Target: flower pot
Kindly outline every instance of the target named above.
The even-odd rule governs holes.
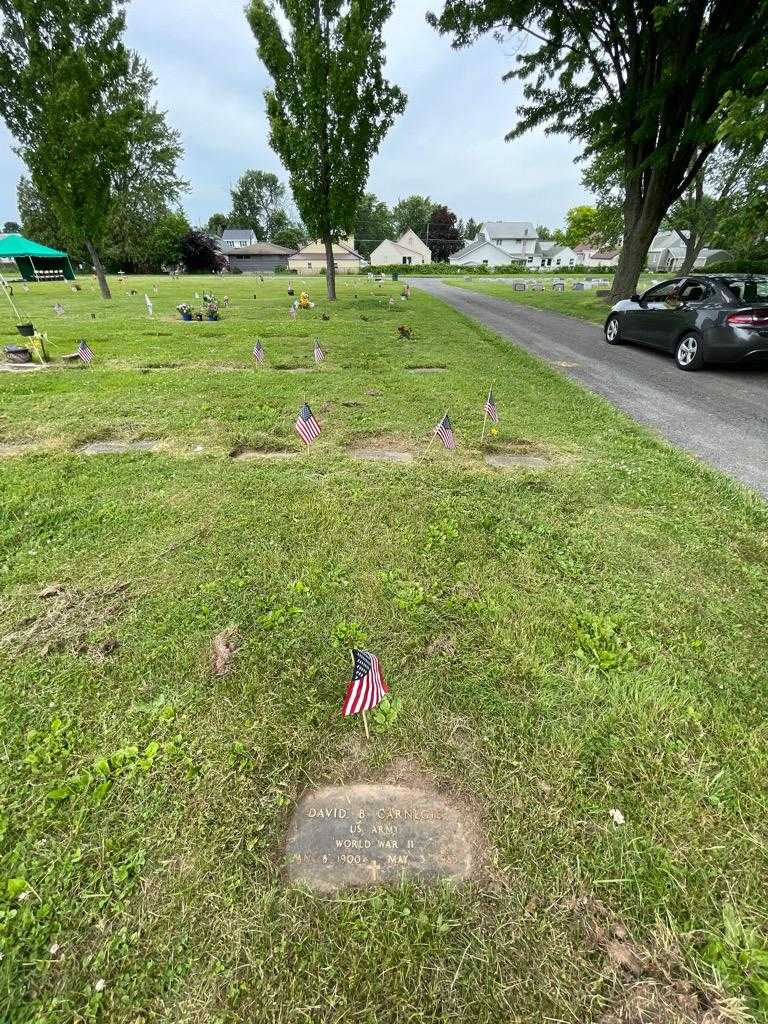
[[[34,327],[32,323],[26,323],[17,325],[17,330],[20,335],[24,337],[32,337],[34,334]]]
[[[181,316],[181,320],[187,322],[191,322],[193,318],[191,313],[183,313],[179,315]]]

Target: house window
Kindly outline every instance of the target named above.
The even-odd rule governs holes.
[[[412,258],[407,256],[403,256],[402,259],[402,264],[405,265],[410,265],[412,262]]]
[[[484,266],[488,266],[488,261],[489,260],[485,259],[482,261]]]
[[[312,269],[312,263],[310,262],[307,263],[307,268],[310,269]]]

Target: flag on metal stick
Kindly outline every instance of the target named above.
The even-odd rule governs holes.
[[[447,413],[446,413],[441,421],[434,429],[434,433],[441,441],[446,449],[455,449],[456,447],[452,426]]]
[[[146,292],[144,295],[148,318],[153,318],[153,304]]]
[[[91,364],[93,357],[93,353],[86,341],[80,340],[78,345],[77,354],[82,361],[87,365]]]
[[[309,406],[305,403],[300,410],[295,425],[295,429],[305,444],[309,445],[313,441],[320,435],[320,427],[315,418]]]
[[[492,388],[489,391],[484,407],[484,411],[489,420],[496,425],[499,422],[498,411],[494,398]]]
[[[352,653],[354,665],[353,670],[353,677],[348,686],[342,707],[342,715],[345,717],[362,712],[364,716],[366,711],[376,707],[389,692],[389,688],[383,678],[378,658],[369,652],[362,650],[354,649]]]
[[[263,347],[260,341],[261,340],[257,340],[252,353],[253,357],[257,363],[261,364],[264,360],[265,354]]]
[[[325,359],[325,355],[322,349],[320,344],[319,339],[316,339],[314,346],[313,352],[315,363],[318,364]]]

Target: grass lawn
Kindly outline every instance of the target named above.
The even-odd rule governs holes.
[[[514,291],[513,279],[499,278],[489,280],[474,276],[469,282],[462,279],[444,278],[442,282],[495,297],[523,303],[537,308],[573,316],[603,325],[612,305],[606,298],[597,296],[595,288],[583,291],[572,291],[572,283],[583,279],[577,275],[565,275],[560,279],[565,281],[565,290],[561,292],[552,291],[552,280],[557,275],[541,274],[537,276],[519,277],[529,285],[533,281],[544,283],[545,291]],[[666,274],[643,275],[638,286],[639,291],[645,290],[655,281],[665,280]],[[605,289],[610,288],[610,283],[601,287]],[[593,277],[603,277],[596,273]]]
[[[664,444],[594,396],[417,290],[405,304],[396,285],[341,280],[339,302],[328,308],[320,279],[307,281],[317,308],[289,320],[286,280],[128,279],[105,304],[86,281],[77,295],[62,283],[15,290],[24,314],[49,332],[51,352],[68,352],[85,337],[95,353],[93,367],[0,375],[0,648],[0,1018],[6,1024],[156,1024],[531,1022],[726,1021],[742,1016],[704,1016],[704,995],[720,989],[766,1020],[766,715],[768,509],[759,499]],[[286,886],[280,851],[294,803],[309,785],[376,780],[429,781],[468,809],[488,842],[487,867],[471,884],[318,895]],[[339,717],[354,641],[375,650],[402,709],[366,744],[360,720]],[[549,468],[508,472],[487,468],[479,442],[483,399],[491,381],[502,418],[494,449],[540,454]],[[447,407],[459,446],[404,465],[356,461],[350,446],[395,445],[420,454]],[[320,440],[292,460],[230,459],[241,448],[300,450],[292,422],[306,397],[323,426]],[[179,323],[174,305],[209,287],[233,300],[220,323]],[[76,449],[102,439],[158,442],[156,451],[88,457]],[[235,626],[241,642],[227,675],[211,671],[212,639]],[[653,1016],[631,1016],[641,996],[669,1007]],[[269,362],[256,370],[249,353],[260,336]],[[310,350],[318,336],[328,357],[316,370]],[[407,367],[438,365],[444,372],[412,374]],[[155,302],[155,319],[145,317],[144,292]],[[413,341],[397,338],[401,322],[413,328]]]

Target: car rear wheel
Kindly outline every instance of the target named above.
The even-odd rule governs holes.
[[[611,316],[607,321],[604,329],[605,339],[608,344],[615,345],[621,343],[619,319],[615,316]]]
[[[702,342],[698,335],[691,333],[683,336],[678,342],[675,351],[675,360],[679,369],[686,371],[692,371],[700,369],[704,363]]]

